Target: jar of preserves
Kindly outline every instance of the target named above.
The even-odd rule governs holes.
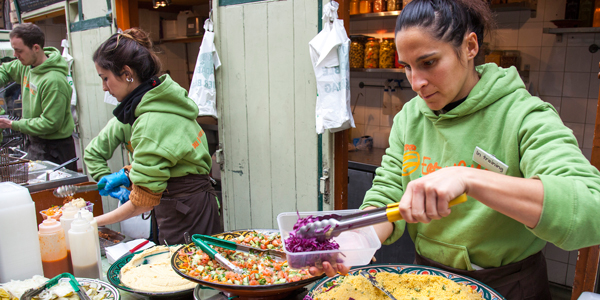
[[[402,1],[400,0],[387,0],[387,11],[396,11],[401,10],[402,6]]]
[[[379,67],[382,68],[394,68],[395,46],[394,42],[394,38],[383,38],[383,39],[380,45],[379,60]]]
[[[380,44],[378,39],[376,38],[368,38],[366,43],[365,46],[364,64],[364,68],[378,68],[379,60]]]
[[[373,12],[382,12],[386,11],[386,9],[385,0],[373,0]]]
[[[359,5],[359,13],[363,14],[372,12],[372,0],[360,0]]]
[[[364,61],[365,45],[366,37],[361,35],[352,35],[350,37],[351,41],[349,55],[350,64],[350,68],[364,68]]]
[[[359,13],[359,0],[351,0],[350,3],[350,15],[360,14]]]

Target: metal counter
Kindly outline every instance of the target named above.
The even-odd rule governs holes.
[[[23,185],[29,189],[30,194],[31,193],[49,189],[53,189],[65,185],[69,185],[81,183],[89,181],[87,175],[86,175],[63,168],[57,171],[70,175],[68,176],[70,177],[53,179],[49,181],[45,181],[34,183],[30,183]],[[30,169],[28,177],[29,181],[35,180],[39,176],[41,176],[53,168],[58,166],[58,164],[48,161],[34,161],[30,163]]]

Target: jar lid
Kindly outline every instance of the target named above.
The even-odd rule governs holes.
[[[368,41],[379,41],[379,39],[378,38],[370,37],[369,36]]]
[[[39,225],[39,232],[41,233],[48,234],[56,232],[62,230],[61,223],[53,218],[49,218],[45,220]]]
[[[383,40],[394,40],[394,38],[383,38]]]

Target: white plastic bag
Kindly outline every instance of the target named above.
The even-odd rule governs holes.
[[[141,217],[151,213],[149,212],[124,220],[120,222],[121,232],[125,235],[134,239],[141,238],[148,239],[150,234],[151,226],[151,219],[149,216],[146,221]],[[118,200],[118,206],[120,207],[122,204]]]
[[[216,100],[216,91],[214,71],[219,68],[221,64],[214,43],[213,24],[209,17],[205,22],[204,26],[205,32],[198,56],[189,92],[189,97],[198,105],[199,111],[199,116],[211,116],[217,119]]]
[[[324,29],[309,42],[310,55],[316,77],[317,87],[316,120],[316,130],[320,135],[326,128],[335,133],[355,126],[351,109],[350,88],[349,49],[350,41],[344,28],[343,21],[337,18],[338,2],[330,1],[323,9]]]
[[[62,57],[63,55],[63,57],[66,61],[68,65],[68,72],[67,79],[69,84],[72,88],[72,92],[71,103],[72,106],[76,106],[77,102],[77,97],[71,70],[72,70],[73,57],[69,54],[68,49],[69,45],[67,40],[63,39],[61,42],[61,47],[63,47]]]

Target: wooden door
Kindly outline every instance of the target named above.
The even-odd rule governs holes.
[[[315,77],[310,60],[308,43],[318,33],[319,13],[319,1],[292,0],[284,1],[214,1],[213,19],[215,23],[215,42],[222,64],[216,72],[217,96],[219,115],[219,138],[223,161],[221,172],[223,191],[225,229],[258,228],[278,228],[276,218],[280,212],[313,211],[319,210],[319,168],[327,169],[333,151],[329,133],[322,136],[322,157],[319,150],[320,138],[316,133],[315,118],[316,88]]]

